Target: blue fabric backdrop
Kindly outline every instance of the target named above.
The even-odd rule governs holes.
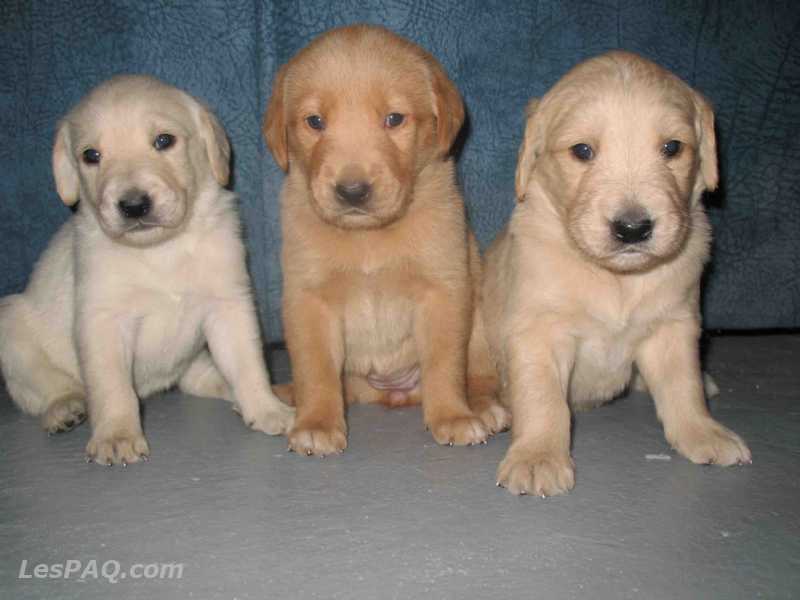
[[[276,68],[316,35],[331,27],[361,21],[383,24],[428,48],[442,62],[464,95],[469,117],[458,169],[473,225],[485,245],[505,222],[513,206],[513,175],[526,101],[545,92],[573,63],[615,47],[636,51],[670,68],[710,98],[716,106],[723,188],[707,202],[715,230],[714,261],[706,279],[704,306],[706,325],[713,328],[800,327],[800,44],[800,2],[672,1],[454,1],[230,1],[174,2],[79,0],[3,1],[0,10],[0,294],[22,290],[33,263],[54,231],[70,214],[56,196],[49,163],[54,127],[59,117],[94,85],[118,72],[152,73],[205,100],[218,114],[229,133],[234,150],[235,188],[239,193],[260,313],[269,340],[281,339],[278,197],[282,176],[261,141],[260,122]]]

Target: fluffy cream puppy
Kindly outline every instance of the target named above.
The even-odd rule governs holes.
[[[577,65],[540,100],[531,102],[516,174],[517,205],[508,226],[488,251],[484,291],[486,329],[501,376],[504,397],[512,406],[512,444],[498,470],[498,484],[517,494],[559,495],[574,487],[574,469],[570,454],[570,408],[589,408],[611,399],[629,386],[635,366],[651,392],[669,444],[693,462],[726,465],[751,462],[746,443],[711,417],[705,401],[698,351],[700,333],[699,282],[709,252],[710,228],[700,199],[704,191],[716,188],[718,180],[713,111],[705,99],[668,71],[632,53],[613,52]]]
[[[223,128],[207,109],[185,93],[147,76],[120,76],[103,83],[78,104],[59,124],[53,152],[53,169],[59,196],[70,207],[80,201],[74,215],[58,232],[36,266],[25,293],[0,299],[0,365],[11,397],[26,412],[41,416],[43,427],[50,432],[68,429],[82,421],[87,411],[93,429],[86,456],[99,464],[131,464],[149,455],[139,416],[139,398],[177,384],[184,393],[230,399],[249,427],[271,434],[284,433],[293,423],[293,410],[278,401],[269,386],[235,203],[235,195],[223,188],[229,177],[229,145]]]

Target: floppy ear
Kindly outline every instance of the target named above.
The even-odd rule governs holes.
[[[712,191],[718,187],[718,164],[714,126],[714,113],[710,103],[700,94],[694,91],[694,99],[696,111],[695,124],[696,135],[699,142],[699,151],[700,169],[705,185],[705,189]]]
[[[218,183],[223,187],[228,184],[230,173],[230,161],[231,151],[229,142],[225,131],[218,119],[206,106],[199,104],[197,117],[199,134],[205,146],[212,172]]]
[[[455,85],[449,78],[439,63],[431,57],[430,62],[434,100],[434,112],[437,124],[437,130],[436,135],[438,148],[441,156],[446,156],[453,144],[457,135],[463,124],[465,113],[464,106],[460,95]]]
[[[284,102],[285,84],[285,79],[288,63],[280,68],[274,79],[272,87],[272,94],[263,120],[262,131],[265,140],[276,162],[282,170],[286,172],[289,166],[288,157],[288,145],[286,119]]]
[[[536,161],[541,151],[543,134],[536,115],[540,102],[538,98],[532,98],[526,106],[526,125],[523,140],[518,153],[518,159],[515,177],[515,190],[518,202],[522,202],[525,198],[525,192]]]
[[[58,126],[53,149],[52,160],[52,165],[57,191],[64,204],[71,207],[78,201],[80,185],[79,180],[78,167],[71,149],[71,136],[69,122],[61,121]]]

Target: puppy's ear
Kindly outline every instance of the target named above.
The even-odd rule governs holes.
[[[714,191],[718,185],[718,163],[714,125],[714,114],[711,104],[700,94],[694,91],[694,99],[696,111],[695,124],[696,135],[699,143],[700,172],[703,178],[706,190]]]
[[[446,156],[453,144],[458,133],[462,127],[465,115],[465,109],[460,95],[455,85],[449,78],[442,67],[435,59],[431,58],[430,63],[434,101],[434,114],[436,118],[436,141],[441,156]]]
[[[225,186],[229,182],[231,149],[225,130],[215,115],[204,105],[199,105],[197,115],[199,135],[205,146],[208,158],[214,177],[221,186]]]
[[[276,162],[283,171],[288,171],[289,164],[288,157],[288,148],[287,127],[284,102],[285,84],[285,78],[289,63],[281,67],[274,79],[272,87],[272,94],[263,120],[262,131],[265,140]]]
[[[58,124],[53,150],[52,159],[52,165],[57,191],[64,204],[71,207],[78,201],[80,185],[77,163],[72,153],[70,125],[66,120]]]
[[[524,201],[528,183],[536,161],[541,151],[543,134],[536,114],[540,103],[540,99],[534,98],[529,101],[526,108],[526,123],[523,141],[518,152],[518,159],[515,177],[515,190],[518,202]]]

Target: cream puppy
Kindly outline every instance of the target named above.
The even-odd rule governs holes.
[[[43,427],[50,432],[69,429],[81,421],[87,411],[93,429],[86,453],[96,463],[125,465],[147,457],[149,450],[140,422],[138,399],[177,384],[184,393],[230,399],[249,427],[271,434],[283,433],[293,424],[293,410],[278,401],[269,386],[235,204],[235,195],[223,188],[229,177],[229,145],[223,128],[208,110],[184,92],[146,76],[120,76],[103,83],[78,104],[59,124],[53,152],[53,169],[59,196],[70,207],[81,200],[74,215],[58,232],[36,266],[25,293],[0,299],[0,365],[11,397],[26,412],[41,416]]]
[[[498,469],[498,483],[516,494],[558,495],[574,487],[574,471],[570,453],[570,408],[589,408],[611,399],[629,386],[635,366],[651,392],[669,444],[693,462],[726,465],[751,462],[746,443],[711,417],[705,402],[698,350],[700,332],[699,281],[709,254],[710,228],[700,199],[704,191],[716,188],[718,179],[713,112],[707,101],[671,73],[632,53],[612,52],[575,66],[542,100],[531,102],[516,174],[517,204],[509,225],[489,249],[483,293],[487,335],[501,374],[504,397],[512,406],[512,445]]]

